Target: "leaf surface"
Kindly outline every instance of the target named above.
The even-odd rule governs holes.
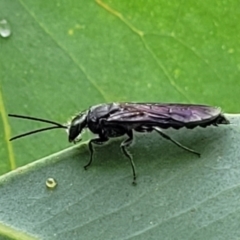
[[[170,136],[187,146],[201,152],[200,158],[182,149],[163,139],[157,134],[137,135],[135,143],[129,150],[133,155],[137,172],[137,186],[131,186],[132,174],[130,164],[121,152],[119,147],[121,140],[113,141],[105,146],[95,148],[94,162],[86,172],[82,167],[89,161],[89,153],[85,143],[73,147],[30,164],[4,175],[0,179],[0,223],[0,237],[4,234],[3,227],[8,226],[16,239],[20,232],[41,239],[158,239],[160,235],[162,239],[229,239],[240,234],[239,230],[240,190],[240,166],[239,162],[240,120],[240,115],[227,115],[232,124],[217,127],[199,128],[192,130],[183,129],[166,131]],[[45,183],[48,178],[54,178],[58,184],[56,188],[48,189]]]

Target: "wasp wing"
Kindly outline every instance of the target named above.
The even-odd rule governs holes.
[[[220,108],[203,105],[180,104],[166,103],[162,104],[158,103],[120,103],[118,111],[111,114],[106,120],[109,124],[113,123],[140,124],[148,126],[158,126],[162,128],[167,128],[172,127],[177,129],[182,127],[193,128],[197,126],[205,127],[212,124],[216,125],[219,124],[227,124],[228,122],[222,114]]]

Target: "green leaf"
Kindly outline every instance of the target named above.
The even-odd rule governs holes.
[[[202,103],[220,106],[227,112],[239,112],[239,101],[240,57],[239,50],[240,28],[238,22],[240,13],[239,0],[228,2],[215,0],[210,2],[206,0],[181,2],[181,1],[112,1],[107,0],[87,1],[79,0],[63,1],[22,0],[18,1],[0,0],[0,18],[8,21],[11,31],[11,37],[0,37],[0,131],[2,132],[0,140],[0,158],[5,160],[0,162],[0,174],[68,147],[66,136],[60,131],[54,131],[29,137],[12,143],[7,142],[11,136],[37,128],[41,127],[40,123],[7,119],[7,113],[14,113],[35,116],[62,122],[66,122],[74,114],[93,105],[104,102],[121,101],[142,101]]]
[[[0,235],[5,233],[2,228],[8,226],[13,235],[18,240],[18,234],[27,234],[40,239],[160,239],[191,239],[230,239],[234,236],[239,236],[240,206],[240,165],[239,161],[240,123],[240,115],[227,115],[231,125],[222,125],[218,127],[198,128],[191,130],[183,129],[166,131],[170,135],[183,144],[194,149],[202,154],[201,159],[163,139],[157,134],[137,135],[135,145],[128,150],[133,154],[137,172],[137,186],[132,186],[132,174],[130,164],[119,149],[120,141],[114,141],[106,146],[95,148],[94,162],[86,172],[82,167],[89,161],[89,152],[85,143],[63,151],[20,168],[5,175],[0,178],[0,223]],[[53,178],[59,184],[54,188],[47,188],[45,183],[48,178]]]

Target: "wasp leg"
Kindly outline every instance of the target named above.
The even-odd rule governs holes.
[[[127,150],[126,148],[130,146],[132,144],[133,140],[133,133],[134,132],[130,131],[126,133],[128,136],[128,138],[122,142],[120,146],[122,151],[127,158],[129,159],[131,164],[133,176],[133,180],[132,184],[135,185],[136,185],[136,176],[135,167],[132,156],[131,155]]]
[[[90,140],[88,145],[90,153],[90,159],[88,163],[84,166],[84,169],[87,170],[87,169],[92,163],[94,150],[93,149],[93,144],[100,145],[101,145],[105,142],[109,140],[108,139],[107,137],[103,137],[99,136],[101,137],[93,139]]]
[[[161,131],[161,129],[157,127],[153,127],[153,129],[157,132],[164,138],[168,140],[169,140],[175,144],[179,147],[187,151],[197,155],[200,157],[201,154],[185,146],[184,146],[175,140],[174,140],[169,136]]]

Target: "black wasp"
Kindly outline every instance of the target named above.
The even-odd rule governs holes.
[[[90,161],[83,167],[86,169],[91,165],[93,158],[93,144],[97,144],[100,145],[112,138],[126,135],[127,137],[121,144],[120,146],[124,155],[130,160],[133,174],[133,184],[136,184],[136,174],[133,159],[127,150],[127,148],[133,143],[133,130],[137,132],[150,132],[155,131],[160,134],[163,138],[169,140],[178,146],[190,152],[200,156],[200,153],[193,150],[182,145],[160,130],[163,129],[171,128],[178,129],[185,127],[191,129],[197,127],[197,126],[204,127],[211,125],[217,126],[219,124],[229,124],[229,122],[221,112],[221,108],[203,105],[164,103],[108,103],[106,104],[101,104],[91,107],[87,110],[81,112],[77,115],[67,124],[62,124],[52,121],[34,117],[11,114],[9,114],[9,117],[21,118],[53,124],[54,126],[39,129],[16,136],[9,140],[14,140],[35,133],[58,128],[63,128],[67,130],[69,142],[75,143],[81,140],[81,134],[83,129],[87,128],[93,133],[98,135],[98,137],[90,140],[88,144],[90,153]]]

